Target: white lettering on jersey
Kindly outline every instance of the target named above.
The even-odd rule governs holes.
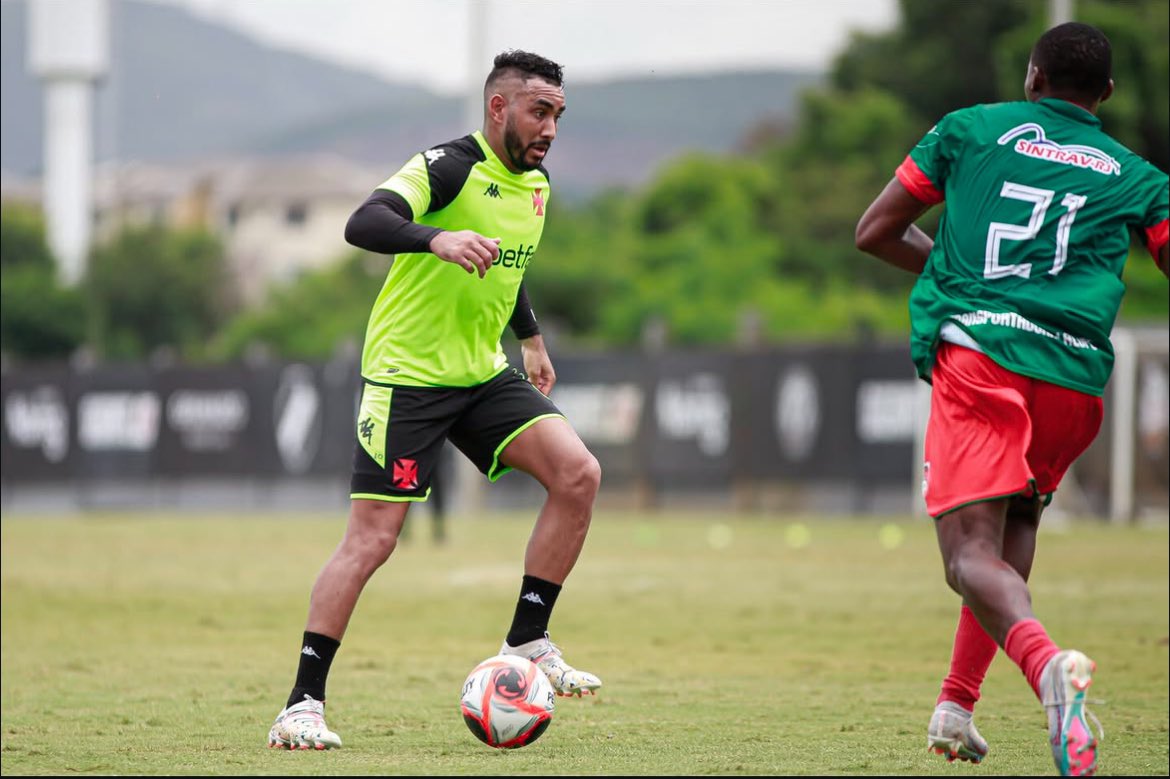
[[[1121,170],[1120,165],[1114,158],[1102,151],[1093,147],[1081,145],[1064,146],[1047,138],[1043,127],[1035,123],[1025,123],[1005,132],[998,140],[998,145],[1008,145],[1014,141],[1014,151],[1025,156],[1092,170],[1105,175],[1120,175]],[[1034,137],[1023,137],[1030,134]]]

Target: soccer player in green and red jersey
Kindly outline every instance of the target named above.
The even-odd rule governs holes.
[[[341,740],[324,721],[326,676],[365,583],[393,552],[411,503],[425,500],[445,441],[450,440],[492,481],[513,468],[531,474],[548,492],[528,543],[519,598],[500,652],[526,656],[539,666],[561,695],[591,693],[602,685],[596,675],[570,667],[548,637],[548,624],[557,596],[583,548],[600,479],[598,463],[548,396],[556,377],[521,281],[541,239],[551,189],[543,163],[565,107],[561,65],[532,53],[513,51],[498,55],[484,86],[484,129],[419,153],[373,192],[349,219],[345,236],[354,246],[396,256],[369,318],[362,358],[363,391],[356,423],[350,514],[345,535],[313,586],[294,687],[269,732],[269,746],[292,749],[340,748]],[[525,373],[509,366],[499,339],[508,325],[520,340]]]
[[[1096,768],[1097,741],[1085,717],[1086,692],[1096,666],[1082,652],[1058,648],[1033,613],[1028,585],[1041,513],[1069,467],[1096,436],[1102,420],[1102,396],[1114,362],[1110,336],[1124,290],[1121,276],[1134,232],[1143,239],[1161,271],[1167,274],[1168,176],[1105,134],[1095,112],[1112,93],[1110,42],[1098,29],[1072,22],[1049,29],[1034,46],[1024,82],[1028,101],[968,107],[946,115],[915,147],[857,224],[857,247],[893,265],[919,275],[910,297],[912,356],[920,376],[933,386],[926,438],[923,487],[927,510],[934,519],[948,584],[964,599],[950,665],[928,731],[928,747],[950,758],[981,762],[989,750],[971,720],[984,676],[999,646],[1020,667],[1048,714],[1050,743],[1056,766],[1063,775],[1090,775]],[[931,206],[946,201],[935,241],[913,224]]]

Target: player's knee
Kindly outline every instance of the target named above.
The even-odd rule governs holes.
[[[601,475],[600,465],[595,457],[590,453],[586,452],[581,456],[577,457],[564,465],[557,480],[557,491],[564,497],[584,503],[592,503],[600,487]]]
[[[956,556],[947,559],[944,564],[945,577],[948,585],[955,593],[962,594],[962,588],[961,586],[963,562]]]
[[[369,502],[359,508],[355,507],[351,521],[346,533],[345,543],[351,555],[359,559],[363,567],[372,570],[377,568],[388,559],[396,547],[404,518],[401,504]]]
[[[347,533],[346,542],[350,556],[356,559],[359,565],[367,574],[372,572],[385,563],[396,547],[399,535],[397,528],[365,528],[358,532]]]
[[[946,556],[944,562],[947,584],[958,594],[965,596],[973,580],[986,575],[988,570],[998,566],[998,555],[988,545],[975,541],[969,541]]]

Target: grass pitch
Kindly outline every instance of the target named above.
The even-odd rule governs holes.
[[[285,753],[265,748],[267,730],[293,682],[310,586],[343,531],[344,516],[239,517],[155,515],[5,518],[2,523],[2,764],[3,774],[732,775],[1053,775],[1043,713],[1016,667],[1001,653],[991,668],[977,716],[992,753],[982,766],[951,764],[925,751],[925,729],[947,661],[960,603],[946,587],[930,520],[845,520],[766,516],[598,514],[580,562],[558,601],[551,632],[570,662],[598,673],[606,684],[596,699],[559,699],[552,726],[534,745],[515,751],[494,751],[473,738],[458,714],[460,684],[476,662],[495,653],[510,621],[531,514],[452,518],[448,545],[433,546],[421,510],[409,538],[368,584],[330,675],[328,720],[346,748],[326,753]],[[1036,612],[1059,644],[1084,650],[1099,663],[1092,695],[1105,730],[1101,774],[1168,774],[1168,529],[1116,527],[1076,522],[1064,530],[1043,530],[1032,584]]]

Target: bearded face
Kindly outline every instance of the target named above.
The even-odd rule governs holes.
[[[504,146],[512,167],[519,172],[531,171],[539,167],[551,145],[551,139],[541,132],[539,125],[525,133],[520,124],[515,113],[510,113],[506,122],[504,132]]]

